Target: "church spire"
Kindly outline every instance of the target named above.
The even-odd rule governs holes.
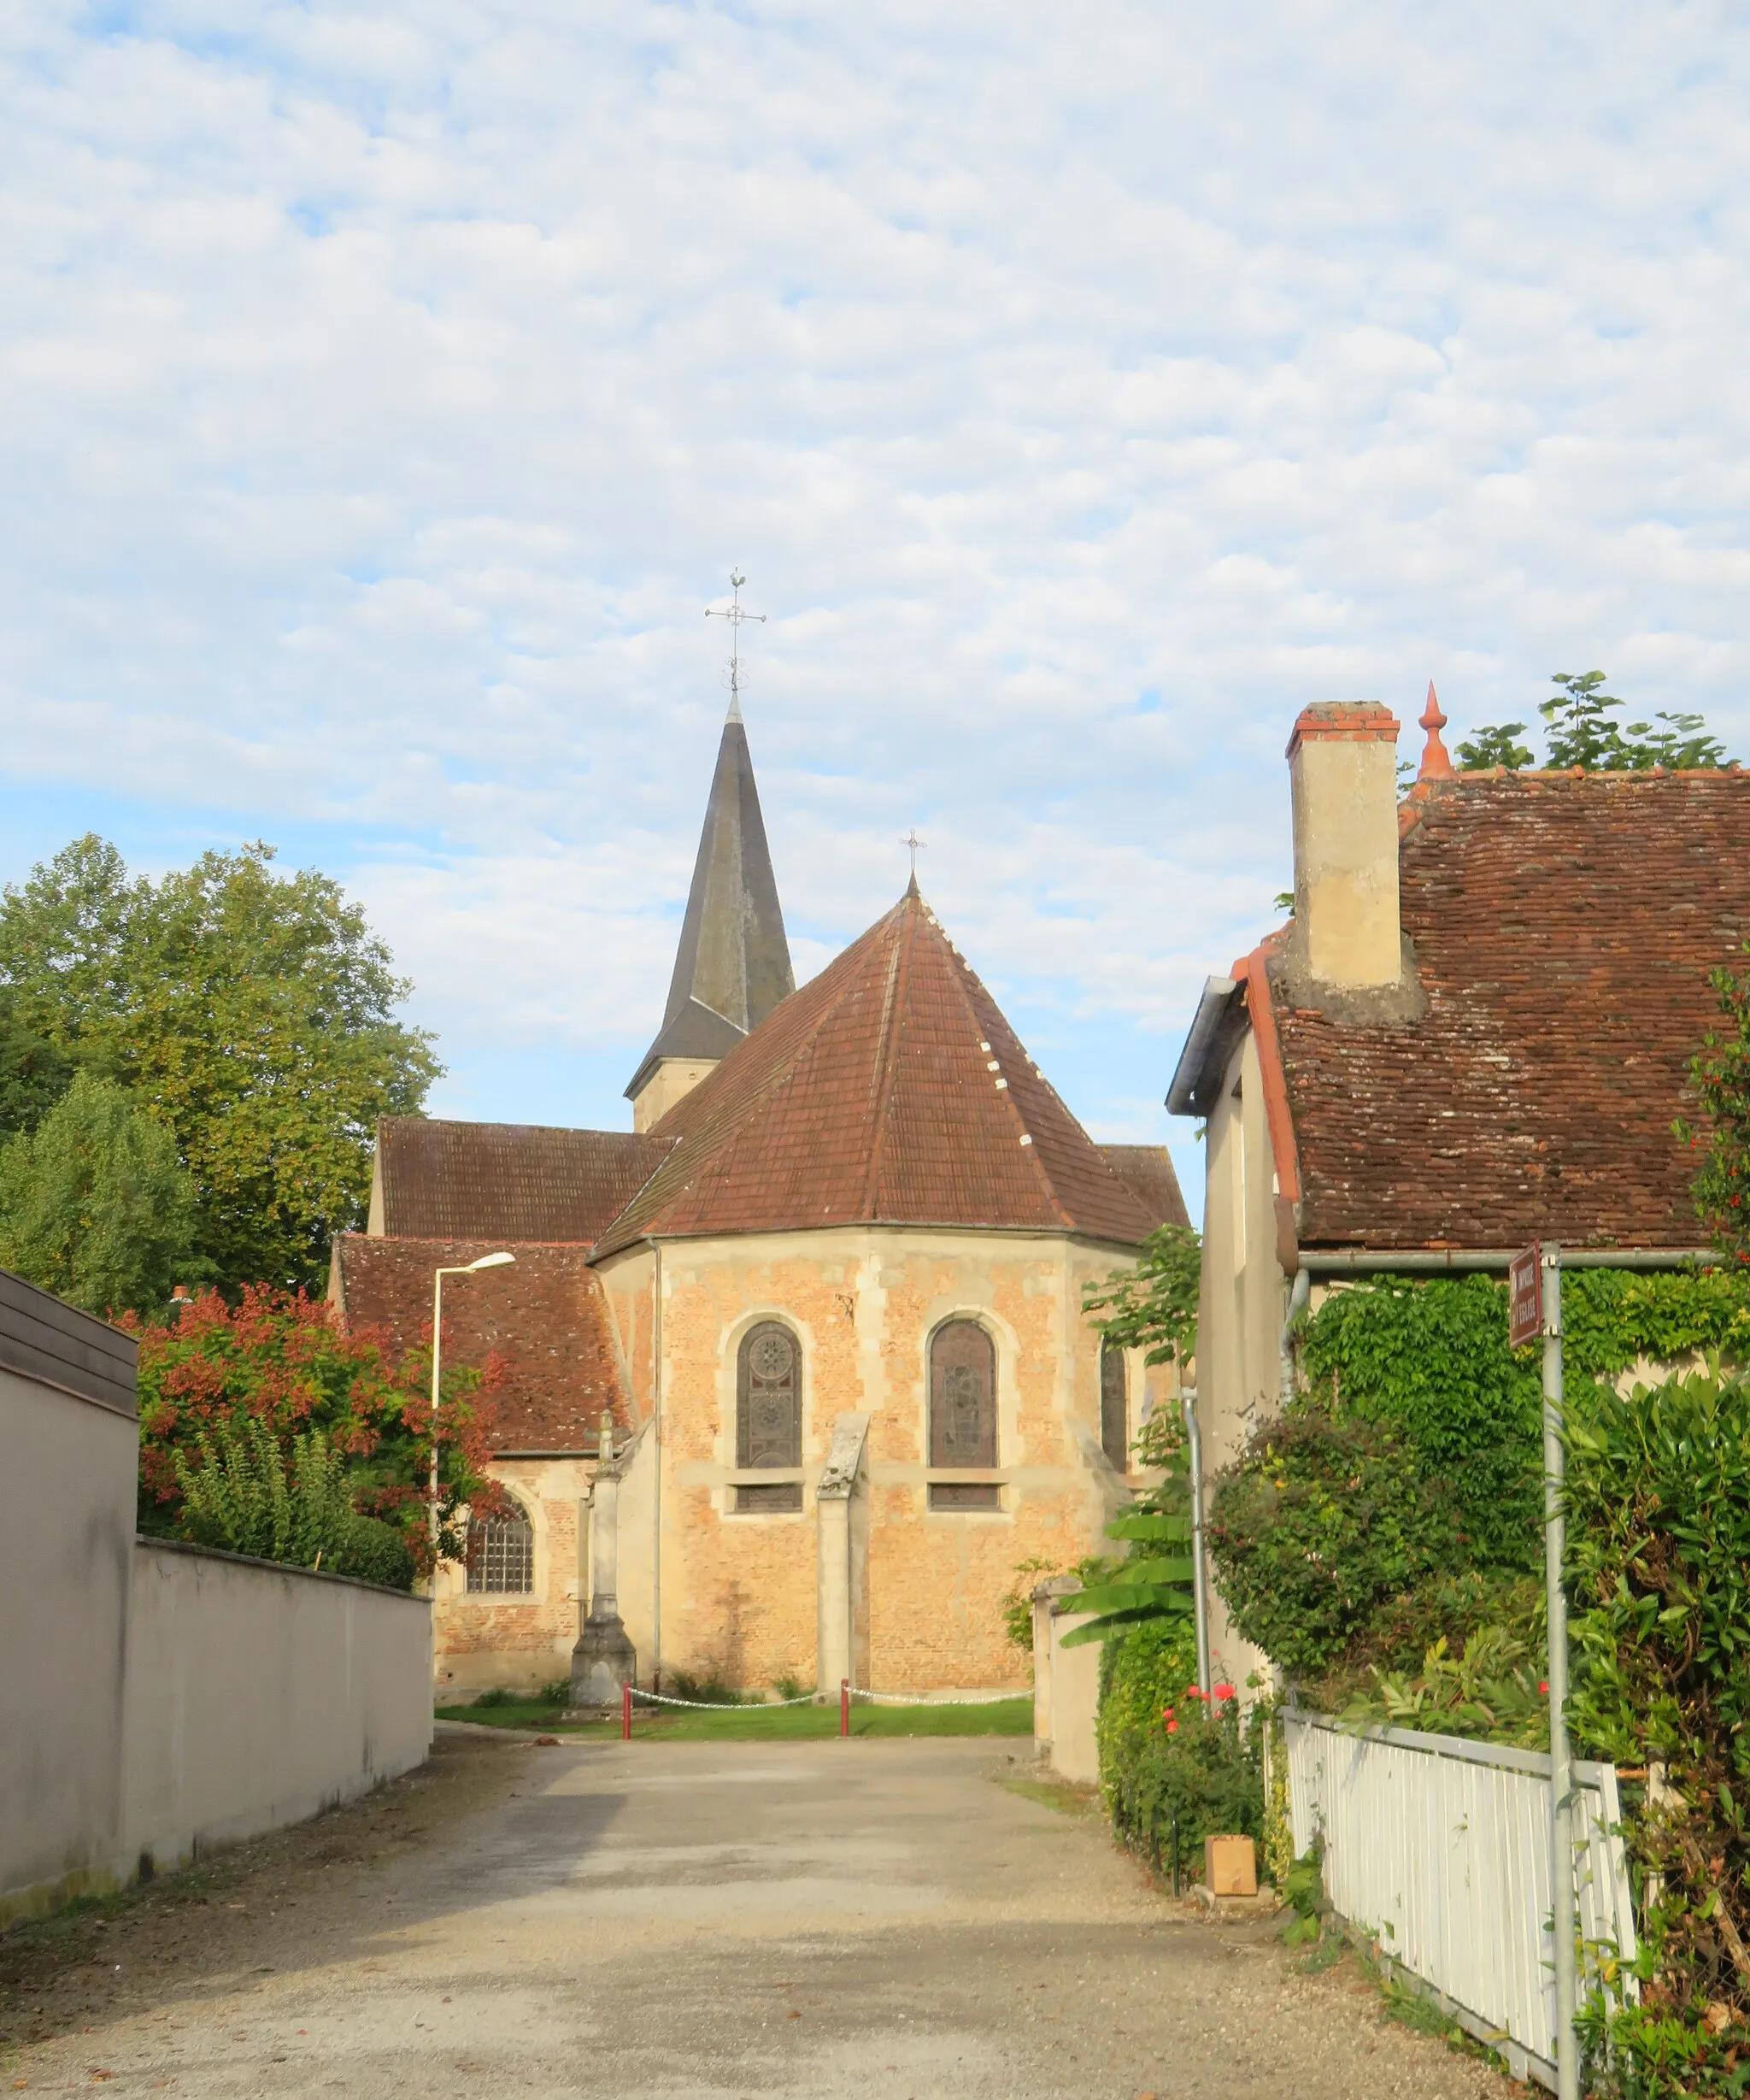
[[[724,726],[663,1024],[627,1090],[638,1130],[648,1129],[794,990],[795,981],[737,693]]]

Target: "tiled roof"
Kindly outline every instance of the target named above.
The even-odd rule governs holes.
[[[1688,1190],[1694,1163],[1671,1134],[1672,1118],[1693,1107],[1688,1063],[1717,1013],[1706,973],[1734,961],[1750,931],[1750,774],[1470,775],[1418,790],[1407,809],[1401,851],[1401,924],[1413,943],[1427,1009],[1418,1021],[1349,1026],[1285,1003],[1277,962],[1268,972],[1301,1195],[1301,1245],[1508,1247],[1539,1236],[1573,1244],[1690,1247],[1701,1238]]]
[[[603,1291],[582,1246],[522,1244],[515,1247],[516,1264],[444,1281],[444,1362],[479,1368],[496,1353],[507,1375],[491,1397],[498,1421],[490,1441],[502,1451],[593,1452],[601,1414],[610,1408],[621,1426],[631,1426]],[[348,1328],[380,1327],[396,1350],[425,1345],[430,1336],[433,1272],[438,1266],[461,1267],[502,1244],[493,1238],[459,1240],[394,1238],[347,1233],[336,1240],[330,1291]]]
[[[1135,1144],[1102,1144],[1098,1150],[1146,1209],[1152,1225],[1169,1224],[1189,1225],[1189,1215],[1168,1150],[1164,1146]]]
[[[379,1123],[377,1162],[382,1201],[381,1231],[391,1237],[433,1238],[467,1237],[496,1241],[592,1243],[637,1191],[668,1148],[648,1134],[409,1118],[385,1118]]]
[[[887,915],[775,1012],[661,1120],[652,1135],[678,1140],[644,1189],[602,1238],[598,1256],[647,1237],[821,1227],[866,1221],[1074,1231],[1130,1246],[1143,1239],[1156,1221],[1036,1069],[992,999],[913,889]]]

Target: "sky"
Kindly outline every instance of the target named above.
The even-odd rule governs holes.
[[[798,977],[808,976],[896,899],[915,824],[924,892],[1059,1090],[1097,1138],[1171,1142],[1195,1211],[1201,1158],[1161,1101],[1202,979],[1255,943],[1290,876],[1284,744],[1297,709],[1318,699],[1385,701],[1412,760],[1430,677],[1453,727],[1535,717],[1553,673],[1602,667],[1635,713],[1689,709],[1747,758],[1750,30],[1741,5],[1368,5],[711,4],[11,1],[0,21],[0,881],[94,829],[152,874],[254,838],[339,879],[391,946],[448,1068],[429,1105],[449,1115],[625,1127],[623,1088],[659,1022],[724,707],[727,574],[748,575],[744,707]]]

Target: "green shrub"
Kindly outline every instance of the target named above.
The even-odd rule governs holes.
[[[398,1526],[377,1519],[355,1515],[344,1530],[341,1543],[332,1559],[324,1561],[324,1569],[391,1589],[411,1592],[416,1578],[416,1566],[403,1531]]]
[[[1311,1396],[1255,1435],[1237,1462],[1214,1479],[1205,1538],[1235,1628],[1295,1679],[1329,1670],[1386,1603],[1437,1573],[1462,1565],[1465,1550],[1448,1495],[1420,1470],[1413,1447],[1383,1424],[1333,1414]]]
[[[361,1535],[344,1457],[320,1429],[291,1438],[291,1464],[270,1426],[257,1415],[242,1409],[197,1436],[193,1462],[177,1452],[174,1463],[182,1497],[182,1532],[197,1544],[308,1568],[325,1558],[332,1567],[352,1549],[368,1556],[372,1543]]]
[[[1242,1834],[1262,1838],[1264,1803],[1257,1729],[1242,1730],[1236,1697],[1218,1698],[1213,1715],[1207,1712],[1193,1685],[1148,1721],[1128,1721],[1108,1730],[1103,1747],[1101,1787],[1114,1828],[1125,1843],[1159,1870],[1174,1862],[1195,1879],[1201,1875],[1202,1840],[1208,1835]]]
[[[493,1709],[505,1707],[522,1703],[519,1694],[508,1687],[491,1687],[479,1693],[471,1703],[476,1709]]]

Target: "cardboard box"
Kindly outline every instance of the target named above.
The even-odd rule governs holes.
[[[1258,1889],[1254,1842],[1250,1837],[1237,1835],[1207,1836],[1205,1843],[1205,1885],[1213,1896],[1254,1897]]]

